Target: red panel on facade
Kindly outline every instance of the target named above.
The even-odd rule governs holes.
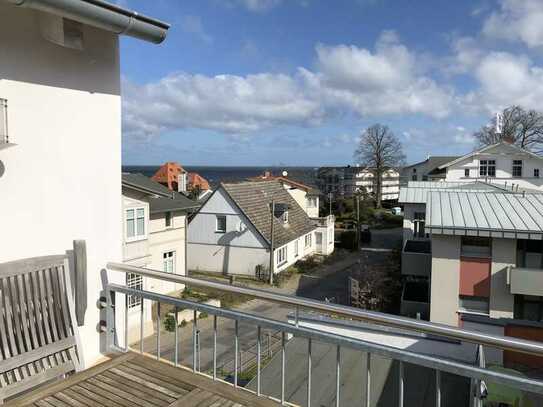
[[[490,296],[490,275],[491,259],[487,258],[479,258],[461,257],[460,264],[460,290],[459,294],[467,296],[488,297]]]
[[[540,369],[543,364],[543,357],[539,357],[522,353],[510,351],[504,351],[504,366],[507,367],[513,368],[521,366],[524,367],[531,367]],[[510,325],[506,325],[504,335],[519,338],[534,341],[543,342],[543,328]]]

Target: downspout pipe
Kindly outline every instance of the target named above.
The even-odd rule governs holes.
[[[5,0],[9,3],[18,6],[53,14],[121,35],[126,35],[146,41],[158,44],[162,42],[166,37],[170,25],[166,23],[137,13],[137,12],[126,9],[101,0]]]

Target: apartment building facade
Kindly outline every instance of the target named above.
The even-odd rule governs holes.
[[[358,191],[364,190],[370,194],[375,194],[376,181],[374,172],[370,169],[356,166],[348,166],[346,167],[323,167],[318,170],[317,175],[317,181],[319,189],[325,194],[331,194],[335,197],[346,198],[352,197]],[[381,196],[383,201],[392,201],[398,199],[400,184],[400,173],[395,169],[389,168],[382,174],[381,185]]]

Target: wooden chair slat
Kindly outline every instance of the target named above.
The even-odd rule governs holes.
[[[76,322],[74,300],[71,289],[69,265],[67,256],[47,256],[42,258],[30,259],[0,264],[0,404],[6,399],[44,383],[69,373],[81,370],[81,345]],[[71,398],[67,397],[63,400],[54,397],[44,402],[54,405],[70,405]]]
[[[32,285],[32,289],[34,309],[35,314],[34,317],[36,323],[39,339],[40,346],[43,346],[47,344],[46,338],[44,330],[44,325],[42,308],[42,304],[40,300],[39,275],[39,271],[35,271],[29,274]],[[47,359],[43,359],[42,363],[46,369],[54,366],[54,359],[51,355]]]
[[[0,367],[0,372],[4,372],[12,370],[19,366],[27,364],[31,361],[35,361],[45,357],[75,346],[76,342],[74,337],[69,337],[33,350],[13,357],[3,361]]]
[[[16,344],[14,334],[13,320],[12,303],[11,299],[12,297],[9,289],[8,278],[2,279],[2,288],[4,295],[5,318],[6,322],[6,330],[9,341],[10,355],[15,356],[19,354]],[[17,368],[13,373],[17,382],[26,376],[19,371]]]
[[[0,276],[5,277],[9,277],[15,275],[26,274],[37,270],[41,270],[56,265],[62,265],[67,256],[63,255],[54,255],[52,256],[46,256],[35,258],[26,259],[9,262],[0,264]]]

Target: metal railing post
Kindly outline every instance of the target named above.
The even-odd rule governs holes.
[[[436,407],[441,407],[441,371],[437,370],[436,371],[436,375],[435,379],[436,383]]]
[[[307,407],[311,407],[311,393],[312,365],[312,339],[308,337],[308,347],[307,374],[308,379],[307,384]]]
[[[179,366],[179,331],[178,314],[179,310],[176,306],[174,310],[175,315],[174,319],[175,321],[175,332],[174,339],[175,343],[174,352],[174,362],[175,366]]]
[[[143,353],[144,349],[143,339],[144,333],[144,299],[145,298],[141,297],[140,308],[140,353],[144,354]]]
[[[284,405],[285,403],[285,384],[286,352],[286,348],[285,350],[286,342],[286,336],[285,332],[281,332],[281,348],[282,346],[281,353],[281,404]]]
[[[213,380],[217,380],[217,317],[215,314],[213,321]]]
[[[196,308],[193,312],[193,336],[192,334],[193,340],[193,368],[193,372],[197,372],[197,357],[196,353],[197,351],[196,347],[197,347],[196,341],[197,321],[197,312]]]
[[[156,348],[157,360],[161,359],[160,358],[160,342],[161,338],[160,335],[161,311],[160,306],[160,302],[157,302],[157,320],[156,324],[157,336]]]
[[[341,349],[339,345],[338,344],[336,351],[336,407],[340,407],[340,379],[341,359]]]
[[[403,407],[404,405],[404,365],[403,361],[399,361],[399,392],[398,405],[399,407]]]
[[[235,321],[235,341],[234,345],[235,345],[234,366],[234,387],[237,387],[238,383],[238,361],[239,341],[239,323],[237,319]]]
[[[124,351],[128,353],[128,295],[124,294],[125,300],[124,319]]]
[[[371,353],[367,351],[366,356],[366,400],[365,407],[370,407],[371,403]]]
[[[261,396],[261,328],[259,325],[257,328],[257,396]]]

